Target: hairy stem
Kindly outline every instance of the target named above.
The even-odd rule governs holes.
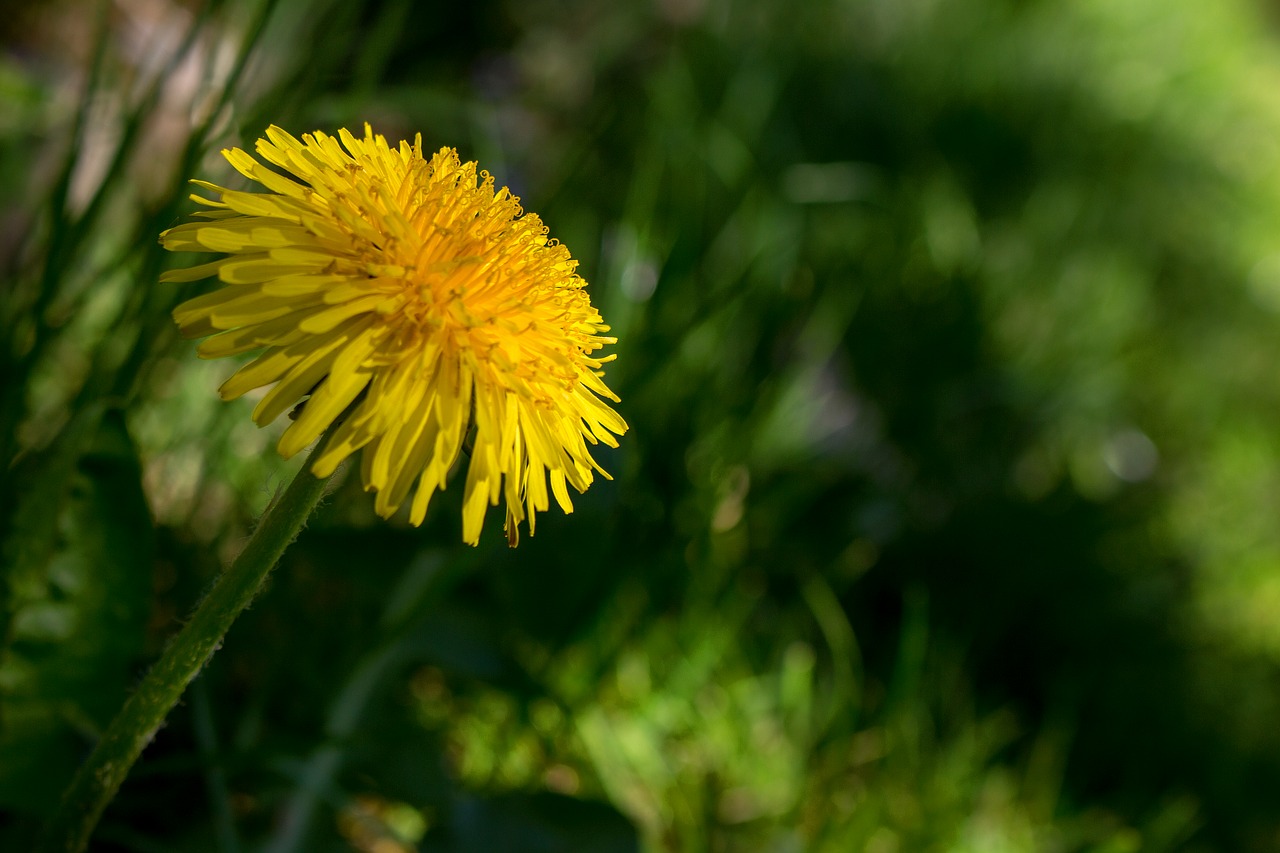
[[[246,547],[206,594],[183,629],[176,636],[108,726],[99,743],[73,779],[39,849],[48,853],[79,853],[84,850],[103,811],[186,688],[218,648],[232,623],[256,596],[287,546],[294,540],[324,492],[326,481],[313,476],[305,464],[279,499],[266,510]]]

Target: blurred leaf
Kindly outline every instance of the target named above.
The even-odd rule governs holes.
[[[149,511],[141,488],[139,463],[121,413],[113,410],[104,417],[97,435],[72,477],[67,505],[51,516],[56,523],[56,544],[46,563],[24,563],[21,574],[13,576],[13,615],[5,658],[0,671],[2,728],[0,732],[0,807],[39,814],[50,808],[100,728],[120,706],[139,665],[151,601],[153,536]]]

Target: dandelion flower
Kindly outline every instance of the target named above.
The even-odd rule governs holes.
[[[234,168],[268,192],[243,192],[193,180],[218,198],[192,197],[209,210],[161,234],[162,245],[172,251],[226,253],[220,260],[166,273],[162,280],[181,283],[217,275],[222,287],[181,304],[173,313],[185,337],[200,338],[199,355],[213,359],[261,351],[220,386],[224,400],[270,385],[252,415],[263,426],[306,400],[278,443],[280,455],[292,457],[332,427],[332,436],[311,463],[315,476],[328,477],[343,460],[361,450],[361,476],[380,516],[389,517],[412,496],[409,518],[417,526],[472,435],[462,509],[463,540],[477,544],[487,508],[505,497],[507,538],[513,546],[527,513],[530,533],[552,494],[565,513],[573,511],[567,486],[583,493],[601,469],[588,448],[600,442],[612,447],[628,426],[605,400],[619,401],[603,381],[601,347],[617,342],[591,303],[568,250],[549,236],[539,216],[521,211],[519,199],[448,147],[424,157],[420,138],[393,148],[366,125],[363,140],[348,132],[304,134],[300,140],[273,126],[256,145],[257,158],[239,148],[222,152]]]

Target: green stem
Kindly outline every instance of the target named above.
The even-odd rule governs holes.
[[[48,827],[40,850],[50,853],[79,853],[85,849],[96,824],[144,748],[148,745],[187,687],[218,648],[232,623],[254,598],[287,546],[293,541],[323,494],[327,480],[316,478],[305,464],[280,498],[266,510],[246,547],[207,593],[184,628],[176,636],[115,717],[65,793],[60,809]]]

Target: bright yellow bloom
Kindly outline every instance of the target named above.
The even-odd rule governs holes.
[[[388,518],[405,502],[416,481],[409,520],[420,525],[435,489],[443,489],[472,426],[475,434],[463,497],[463,540],[476,544],[487,508],[505,494],[507,535],[514,546],[526,509],[532,534],[536,512],[548,510],[551,493],[566,513],[573,511],[567,485],[584,492],[600,469],[587,444],[613,445],[628,425],[603,399],[619,400],[602,381],[602,364],[613,359],[592,354],[615,341],[587,296],[568,249],[547,237],[547,229],[535,214],[524,214],[515,196],[448,147],[424,158],[420,138],[393,149],[366,125],[364,140],[348,132],[304,134],[301,141],[273,126],[255,146],[260,161],[239,148],[222,152],[232,166],[270,192],[249,194],[194,180],[221,199],[192,198],[212,209],[160,235],[166,250],[228,253],[227,258],[164,274],[163,281],[184,282],[216,275],[225,286],[180,305],[173,314],[186,337],[206,337],[197,350],[206,359],[263,351],[228,379],[219,391],[228,400],[273,383],[252,414],[261,426],[308,399],[277,445],[287,459],[313,442],[350,408],[323,451],[310,463],[316,476],[329,476],[343,460],[363,447],[362,475],[366,490],[376,490],[376,512]]]

